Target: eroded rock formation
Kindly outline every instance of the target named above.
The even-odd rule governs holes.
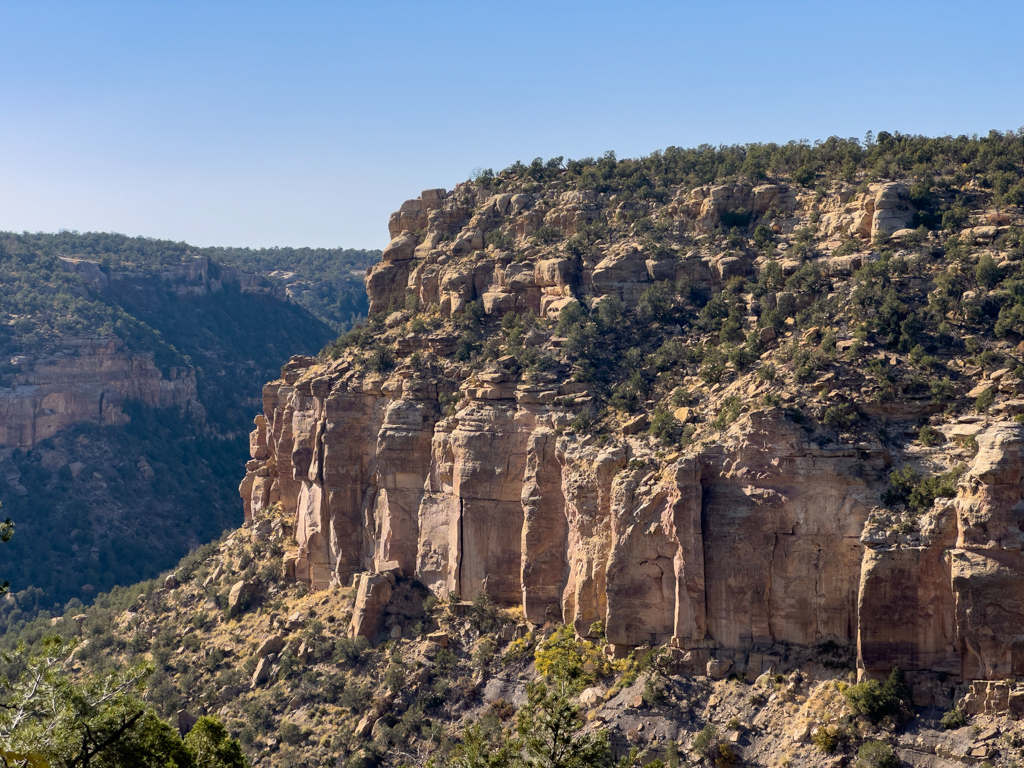
[[[152,353],[132,354],[116,337],[63,337],[56,342],[56,348],[49,354],[39,357],[22,355],[10,360],[16,371],[11,387],[0,387],[0,447],[30,448],[64,429],[80,423],[123,424],[127,418],[122,409],[125,400],[131,399],[153,407],[175,407],[190,413],[201,422],[206,413],[197,398],[194,369],[182,367],[171,368],[166,376],[154,365]]]
[[[569,424],[595,393],[587,383],[546,370],[520,377],[511,356],[476,369],[451,359],[459,331],[445,321],[462,316],[472,301],[486,316],[529,313],[552,319],[577,300],[594,309],[613,299],[634,308],[648,287],[681,282],[713,293],[757,268],[749,252],[700,249],[668,254],[625,236],[577,251],[546,248],[530,236],[545,227],[564,236],[583,231],[612,201],[592,192],[568,191],[554,195],[494,194],[470,185],[450,193],[432,189],[391,216],[392,241],[365,279],[372,313],[390,312],[382,326],[401,359],[392,371],[373,373],[356,354],[330,362],[293,357],[280,380],[267,385],[251,442],[253,459],[241,487],[247,519],[273,503],[294,518],[298,549],[286,557],[287,572],[317,588],[358,579],[362,595],[385,563],[440,594],[470,599],[484,591],[500,605],[520,606],[530,623],[567,622],[582,636],[595,636],[598,621],[615,652],[650,643],[674,645],[690,666],[741,670],[782,656],[786,646],[857,646],[862,674],[883,675],[897,665],[910,672],[923,700],[944,701],[947,680],[994,679],[1024,673],[1018,630],[1024,613],[1021,474],[1024,427],[1006,421],[994,424],[978,436],[980,449],[953,500],[941,500],[906,532],[880,507],[893,461],[889,448],[874,438],[840,441],[799,426],[766,381],[742,376],[710,388],[716,407],[731,398],[748,404],[745,414],[723,431],[686,449],[661,450],[641,429],[649,423],[646,414],[599,438]],[[775,233],[792,233],[806,218],[810,195],[780,185],[731,185],[677,191],[663,210],[703,233],[740,217],[764,217]],[[860,194],[842,188],[822,204],[825,234],[870,238],[908,226],[913,213],[903,184],[879,184]],[[926,404],[865,399],[864,411],[905,421],[935,412]],[[822,258],[823,273],[847,278],[875,253]],[[786,305],[792,313],[807,306],[802,296],[779,291],[748,311]],[[842,380],[830,372],[812,387],[822,400],[842,401]],[[563,342],[548,331],[531,330],[520,343],[552,350]],[[414,328],[409,307],[430,307],[435,326]],[[776,329],[760,329],[759,344],[775,344]],[[780,269],[792,275],[804,262],[782,258]],[[812,327],[801,339],[812,346],[822,331]],[[680,425],[692,417],[685,406],[673,412]],[[514,256],[502,238],[518,238]]]

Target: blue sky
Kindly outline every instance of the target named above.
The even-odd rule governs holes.
[[[500,168],[539,156],[638,155],[668,146],[857,136],[882,130],[938,135],[1016,129],[1024,124],[1024,7],[1021,3],[883,2],[458,2],[220,2],[213,0],[0,2],[0,230],[105,230],[213,245],[384,247],[389,213],[425,187],[452,187],[478,167]]]

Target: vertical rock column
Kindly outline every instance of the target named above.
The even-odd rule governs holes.
[[[560,621],[562,617],[561,600],[568,573],[567,551],[568,543],[568,526],[561,484],[562,467],[557,455],[556,444],[557,438],[552,430],[534,432],[528,439],[525,474],[521,497],[524,519],[522,529],[521,560],[522,602],[526,620],[536,624]]]

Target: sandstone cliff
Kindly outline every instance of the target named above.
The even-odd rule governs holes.
[[[195,372],[189,367],[171,367],[167,377],[155,366],[152,353],[133,353],[117,337],[65,337],[58,340],[48,355],[20,355],[9,361],[15,371],[10,387],[0,387],[0,447],[30,448],[71,426],[86,423],[109,425],[123,424],[126,418],[121,406],[129,398],[151,407],[164,408],[174,407],[192,415],[201,424],[206,412],[197,397]]]
[[[902,183],[879,183],[860,194],[841,184],[823,197],[781,184],[669,190],[666,204],[650,203],[642,210],[690,247],[666,249],[626,225],[614,232],[627,203],[587,190],[494,193],[477,185],[425,192],[390,217],[392,241],[366,279],[377,344],[391,344],[398,365],[369,364],[357,344],[332,361],[293,357],[280,381],[267,384],[242,491],[247,520],[277,502],[295,521],[296,550],[285,559],[289,575],[319,588],[394,567],[437,593],[471,599],[482,591],[503,606],[519,605],[530,623],[566,622],[585,638],[604,630],[614,654],[647,644],[671,644],[695,670],[715,658],[743,669],[784,646],[856,645],[861,673],[879,677],[897,665],[911,673],[921,702],[948,703],[957,680],[995,680],[1024,673],[1016,624],[1024,610],[1020,463],[1024,428],[1012,421],[964,426],[980,447],[953,500],[940,498],[924,517],[901,520],[883,504],[889,471],[898,465],[942,469],[971,456],[969,447],[957,438],[924,454],[893,445],[892,433],[912,435],[942,407],[892,374],[871,374],[851,317],[832,311],[832,331],[793,317],[817,301],[849,302],[860,265],[886,259],[867,244],[907,230],[915,210]],[[608,301],[647,317],[665,345],[703,344],[705,365],[721,334],[693,325],[694,339],[646,309],[662,286],[680,285],[721,297],[770,269],[798,277],[811,268],[824,282],[811,291],[779,290],[736,296],[754,363],[729,360],[716,381],[681,357],[675,368],[658,368],[656,352],[640,373],[655,381],[638,417],[603,407],[609,396],[564,349],[581,342],[555,333],[558,315],[574,304],[597,314]],[[951,393],[992,388],[1004,413],[1019,412],[1018,383],[963,365],[948,381]],[[764,223],[777,243],[765,254],[700,235],[720,231],[731,219]],[[805,362],[826,335],[829,347],[855,351],[808,375]],[[466,320],[480,313],[484,359],[452,351],[466,342]],[[889,371],[913,364],[911,355],[873,350]],[[669,445],[652,437],[654,417],[672,424]],[[541,318],[522,338],[511,338],[522,316]],[[596,416],[603,429],[579,428],[580,414]],[[684,390],[691,406],[674,408],[668,396]],[[917,278],[906,290],[926,294],[934,283]],[[525,371],[523,360],[546,354],[550,362]],[[764,319],[783,306],[789,319],[774,326]],[[817,248],[803,247],[814,229]]]

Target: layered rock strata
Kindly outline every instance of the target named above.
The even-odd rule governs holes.
[[[292,370],[265,389],[266,410],[252,439],[255,458],[242,488],[248,517],[278,500],[295,518],[299,550],[288,560],[295,576],[321,588],[395,560],[405,576],[418,578],[438,594],[472,598],[483,591],[503,606],[521,604],[529,622],[566,621],[588,636],[593,622],[604,622],[609,643],[628,646],[671,641],[684,647],[718,646],[744,648],[779,643],[852,642],[856,637],[857,595],[862,553],[860,533],[878,494],[871,489],[884,465],[880,446],[823,449],[808,443],[780,412],[758,412],[735,428],[718,451],[656,463],[640,441],[613,441],[599,448],[586,438],[563,434],[565,409],[543,405],[543,393],[524,387],[466,388],[470,398],[454,415],[443,418],[432,385],[401,371],[388,378],[358,375],[342,363]]]
[[[865,548],[860,590],[859,657],[863,670],[880,674],[897,665],[906,670],[930,670],[968,679],[1001,680],[1024,674],[1024,493],[1024,428],[1014,422],[995,423],[977,435],[979,452],[960,482],[956,499],[940,503],[926,516],[919,535],[902,536],[878,525],[868,525],[862,538]]]
[[[125,400],[131,399],[153,407],[177,407],[202,420],[206,413],[197,398],[195,371],[189,367],[171,367],[166,377],[154,363],[152,353],[131,353],[116,337],[62,337],[55,342],[55,349],[43,356],[21,355],[9,361],[15,370],[11,387],[0,387],[0,446],[15,448],[31,448],[65,428],[84,423],[115,425],[125,423],[127,417],[122,409]]]
[[[898,665],[911,673],[922,700],[945,701],[956,682],[1024,674],[1016,628],[1024,609],[1022,542],[1021,425],[998,422],[977,438],[981,448],[953,501],[943,500],[905,532],[879,509],[893,459],[887,446],[873,439],[839,441],[798,425],[765,383],[741,376],[711,389],[716,408],[731,398],[747,403],[746,413],[724,431],[673,453],[641,434],[645,415],[600,438],[567,427],[596,394],[589,385],[548,370],[521,377],[511,356],[474,370],[451,359],[459,331],[454,325],[472,303],[487,317],[529,313],[552,320],[575,301],[596,309],[609,300],[634,308],[649,287],[679,282],[714,294],[757,268],[750,250],[662,250],[626,236],[575,247],[547,248],[538,234],[573,235],[634,205],[591,191],[497,195],[469,184],[454,191],[430,190],[391,216],[391,243],[366,278],[371,314],[389,312],[383,327],[401,360],[389,373],[373,373],[353,354],[329,363],[294,357],[279,380],[266,386],[242,493],[247,519],[278,502],[294,520],[298,548],[285,559],[289,574],[318,588],[357,581],[367,605],[385,591],[381,568],[420,580],[438,595],[471,599],[484,591],[501,606],[521,606],[528,623],[571,623],[581,636],[604,634],[616,652],[651,643],[671,643],[693,669],[741,670],[784,658],[786,646],[856,646],[861,673],[877,677]],[[729,185],[672,190],[660,220],[700,234],[751,216],[783,235],[808,222],[811,195],[781,185]],[[825,235],[869,239],[908,226],[914,213],[903,184],[879,184],[862,193],[840,188],[818,207]],[[865,413],[907,421],[929,415],[931,404],[864,399]],[[844,279],[876,254],[823,258],[824,272]],[[813,385],[822,400],[841,400],[842,379],[830,372]],[[797,313],[804,297],[778,291],[748,310],[787,304]],[[558,349],[549,327],[524,336],[522,345]],[[426,307],[436,324],[415,328],[406,307]],[[778,266],[788,276],[805,262],[782,255]],[[766,326],[759,341],[772,345],[776,331]],[[686,424],[690,410],[679,408],[675,420]]]

